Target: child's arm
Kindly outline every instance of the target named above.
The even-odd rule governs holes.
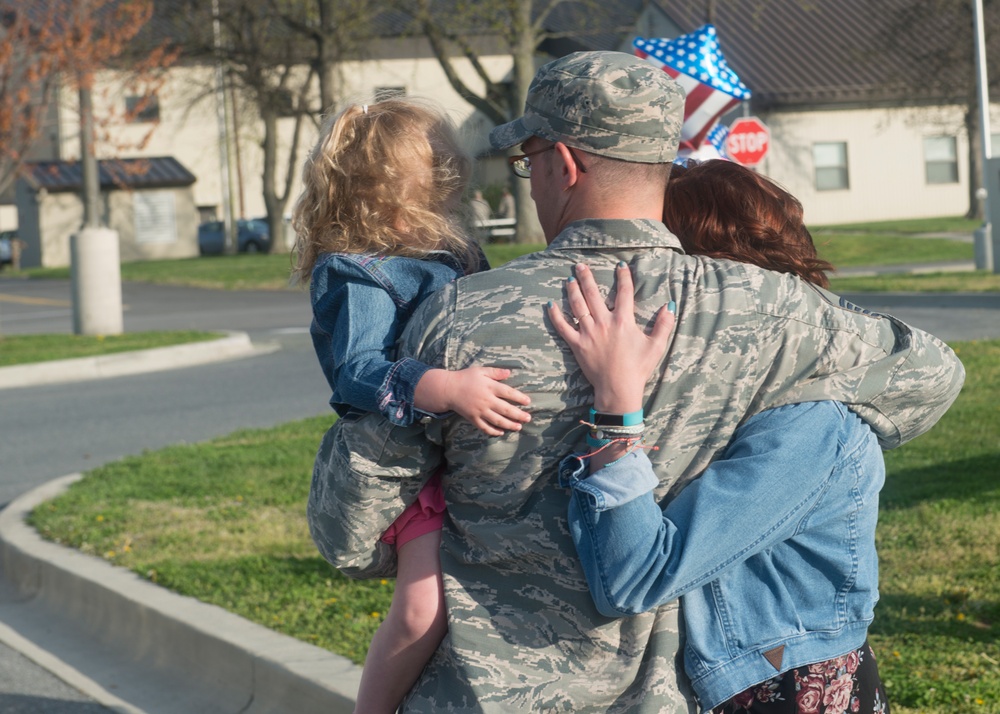
[[[334,392],[334,401],[365,411],[380,413],[395,425],[408,426],[427,414],[436,415],[454,411],[491,436],[501,436],[504,430],[516,430],[530,417],[514,404],[528,405],[527,395],[501,383],[510,375],[510,370],[485,367],[475,367],[452,372],[433,368],[412,358],[395,359],[395,343],[402,329],[394,302],[387,292],[361,271],[350,272],[352,264],[338,263],[314,274],[312,336],[320,362]]]
[[[516,405],[528,406],[531,400],[522,392],[502,383],[512,373],[508,369],[489,367],[471,367],[462,370],[452,371],[441,369],[429,369],[419,380],[414,392],[414,405],[418,410],[434,413],[453,411],[461,415],[486,434],[492,436],[501,436],[505,430],[520,431],[522,423],[530,422],[530,415]]]

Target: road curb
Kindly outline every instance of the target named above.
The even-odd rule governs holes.
[[[33,508],[59,495],[82,476],[73,473],[40,486],[13,501],[0,514],[0,567],[19,597],[41,603],[46,609],[80,628],[86,637],[118,652],[144,670],[153,670],[166,681],[182,683],[187,695],[208,703],[205,711],[256,714],[346,714],[353,711],[361,669],[347,659],[240,618],[227,610],[170,592],[104,560],[44,540],[24,520]],[[77,685],[88,678],[67,665],[53,673]],[[89,693],[100,702],[100,690]],[[157,708],[158,712],[183,710]]]
[[[5,389],[126,376],[187,367],[269,353],[279,349],[278,345],[254,346],[247,334],[243,332],[228,332],[220,339],[90,357],[51,361],[0,368],[0,389]]]

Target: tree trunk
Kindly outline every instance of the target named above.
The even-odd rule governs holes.
[[[266,209],[271,239],[272,252],[286,252],[283,248],[282,218],[284,207],[284,203],[277,193],[276,184],[276,168],[278,156],[278,120],[277,113],[270,108],[261,107],[261,115],[264,126],[264,138],[262,143],[263,153],[263,196]]]
[[[93,74],[89,72],[80,75],[79,80],[80,125],[82,182],[83,224],[84,228],[97,228],[101,225],[100,206],[100,187],[98,166],[95,151],[94,126],[94,117],[92,97]]]
[[[514,27],[516,32],[515,43],[512,48],[513,68],[513,78],[509,103],[511,118],[521,116],[530,85],[535,73],[535,51],[538,41],[532,28],[532,1],[522,0],[517,5],[517,14],[514,20]],[[544,238],[539,226],[534,202],[530,196],[530,181],[514,177],[513,193],[516,205],[516,243],[533,243],[542,242]]]
[[[284,213],[290,199],[294,178],[295,170],[298,164],[298,151],[304,114],[301,110],[296,113],[295,126],[287,153],[284,179],[281,192],[278,191],[277,176],[277,167],[279,151],[278,130],[278,112],[271,104],[261,107],[261,115],[265,130],[263,144],[264,153],[263,170],[263,193],[271,239],[271,253],[288,253],[290,249],[285,237],[285,228]],[[302,96],[311,84],[311,74],[302,87]],[[300,95],[298,109],[303,106],[304,98]]]
[[[321,113],[325,115],[331,112],[339,94],[338,79],[338,53],[335,44],[337,37],[337,30],[335,20],[335,0],[318,0],[321,33],[318,42],[318,67]]]

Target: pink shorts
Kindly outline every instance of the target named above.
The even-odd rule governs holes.
[[[422,535],[442,528],[446,507],[441,487],[440,474],[436,472],[428,481],[419,493],[416,501],[408,507],[404,511],[389,527],[380,538],[382,542],[396,545],[397,550],[406,543]]]

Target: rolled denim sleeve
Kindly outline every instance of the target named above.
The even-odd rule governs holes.
[[[423,485],[444,463],[444,451],[439,439],[432,439],[420,422],[407,426],[394,425],[378,412],[342,417],[326,434],[316,457],[307,509],[307,518],[312,538],[323,557],[346,576],[359,579],[394,576],[396,569],[396,549],[380,541],[381,535],[409,504],[415,501]],[[440,352],[452,332],[449,318],[438,317],[431,321],[438,330],[425,346],[421,357],[442,365]],[[437,315],[441,313],[418,310],[417,318],[410,322],[424,328],[420,314]]]
[[[659,484],[652,465],[644,451],[636,450],[601,469],[593,475],[589,475],[589,459],[581,454],[574,454],[562,459],[559,468],[560,485],[573,490],[590,498],[595,512],[600,512],[619,507],[647,493],[651,493]]]
[[[601,510],[592,490],[580,488],[589,478],[574,483],[569,508],[570,528],[595,604],[601,613],[610,617],[633,615],[653,609],[707,583],[759,551],[794,534],[833,476],[847,410],[833,401],[784,406],[757,414],[740,427],[722,457],[663,509],[650,492]],[[649,459],[637,454],[635,459],[621,462],[617,475],[627,481],[645,477]],[[868,429],[855,419],[858,428]]]

